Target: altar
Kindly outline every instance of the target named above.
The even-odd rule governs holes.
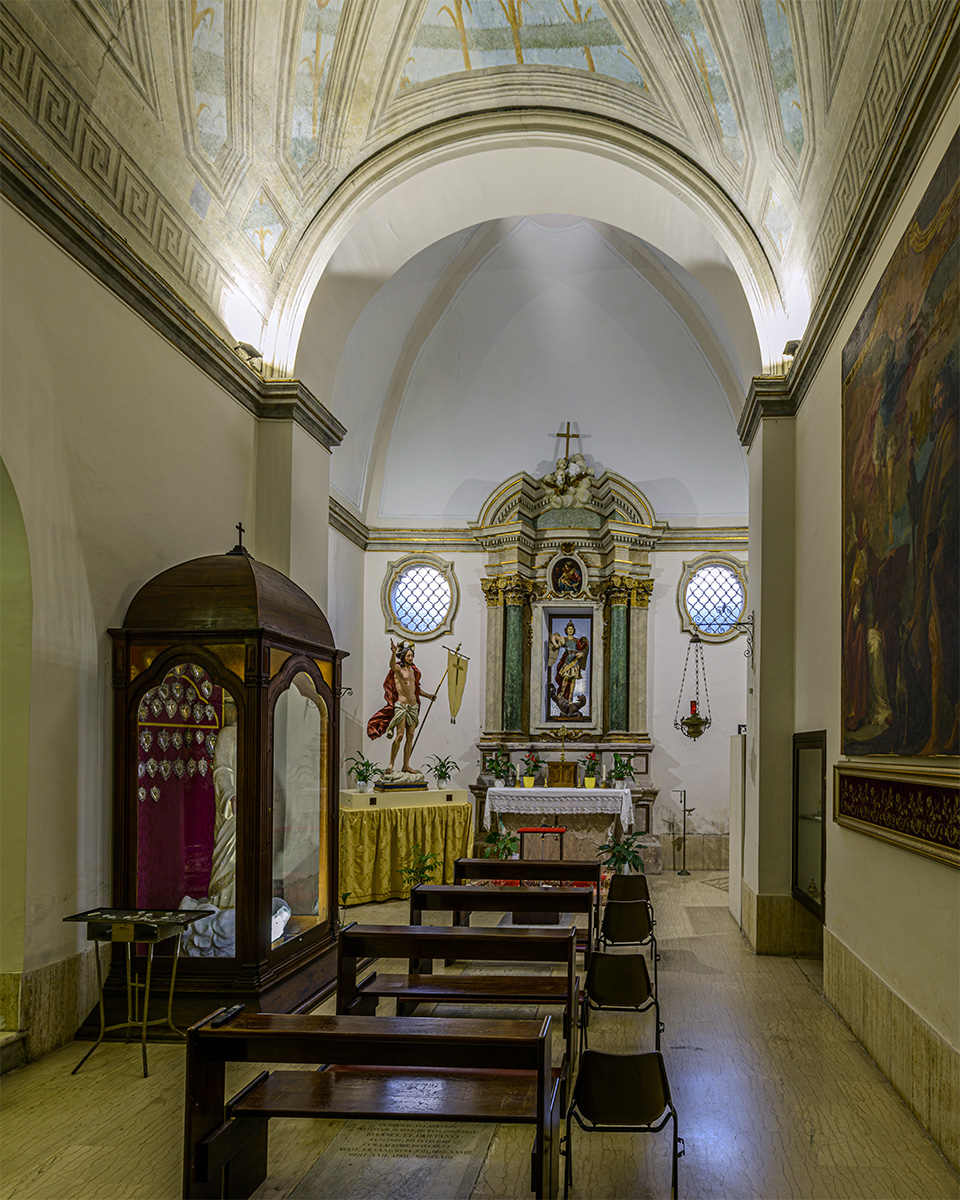
[[[603,813],[620,816],[621,824],[625,832],[633,827],[633,814],[630,789],[549,788],[545,787],[501,788],[494,787],[487,790],[484,811],[484,823],[489,829],[492,814],[520,813],[541,818],[543,823],[560,815],[589,814]]]
[[[484,808],[484,823],[490,829],[498,817],[507,828],[515,830],[522,825],[538,824],[564,825],[567,829],[564,851],[564,858],[595,858],[597,853],[597,846],[614,834],[617,817],[624,832],[631,830],[634,822],[631,792],[627,789],[525,787],[521,788],[493,788],[487,790]]]

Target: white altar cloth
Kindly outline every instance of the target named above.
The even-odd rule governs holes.
[[[606,813],[619,815],[625,831],[633,828],[633,810],[630,789],[547,788],[543,787],[500,788],[494,787],[487,790],[484,811],[484,823],[489,829],[493,812],[524,813],[539,817],[566,814],[583,814]]]

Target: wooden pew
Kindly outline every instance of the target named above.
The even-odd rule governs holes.
[[[400,1016],[406,1015],[419,1003],[562,1005],[565,1060],[562,1069],[563,1080],[572,1068],[573,1032],[576,1026],[579,979],[576,973],[576,932],[574,928],[508,928],[350,925],[340,931],[338,941],[337,1014],[375,1015],[380,998],[395,998]],[[433,960],[464,959],[473,962],[525,962],[564,966],[564,975],[433,974]],[[357,974],[360,960],[375,957],[408,959],[408,974],[380,974],[373,972],[358,983]]]
[[[600,920],[601,864],[598,860],[564,860],[461,858],[454,862],[454,885],[462,884],[469,880],[513,879],[534,882],[547,880],[568,883],[584,882],[593,885],[595,901],[594,928],[599,933]]]
[[[454,927],[469,927],[469,912],[504,912],[535,913],[546,911],[557,913],[584,913],[587,918],[587,929],[584,947],[585,963],[594,947],[597,933],[594,927],[595,901],[590,888],[479,887],[466,885],[439,885],[421,884],[412,889],[410,897],[410,925],[424,925],[424,913],[449,911],[454,914]]]
[[[218,1013],[212,1013],[187,1033],[183,1175],[183,1197],[239,1200],[250,1195],[267,1176],[268,1124],[271,1117],[406,1119],[534,1124],[536,1130],[531,1165],[531,1188],[539,1199],[557,1197],[560,1104],[557,1073],[551,1069],[551,1022],[424,1018],[329,1017],[262,1013],[241,1014],[218,1029],[209,1024]],[[323,1064],[319,1071],[265,1071],[225,1102],[225,1063]]]

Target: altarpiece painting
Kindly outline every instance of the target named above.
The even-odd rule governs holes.
[[[593,640],[593,615],[582,611],[551,613],[547,619],[547,641],[545,649],[546,694],[549,698],[547,719],[559,721],[591,721],[591,651]]]
[[[960,262],[958,255],[958,136],[951,145],[843,351],[843,671],[842,688],[843,754],[933,757],[958,753],[958,706],[960,702],[960,644],[957,621],[960,556],[957,329]]]

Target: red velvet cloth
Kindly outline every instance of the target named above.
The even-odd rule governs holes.
[[[216,735],[222,726],[223,692],[204,672],[196,679],[188,669],[179,674],[171,672],[164,681],[168,699],[173,699],[173,682],[180,682],[184,694],[172,716],[163,707],[159,714],[150,710],[151,703],[160,698],[160,688],[151,689],[140,703],[141,715],[147,707],[146,718],[138,721],[138,777],[137,840],[137,905],[144,908],[176,908],[186,894],[196,898],[207,896],[212,859],[215,810],[211,751],[207,739],[211,733]],[[171,740],[165,749],[161,744],[160,737],[164,731]],[[178,761],[184,766],[180,777],[173,768]],[[182,744],[178,749],[172,740],[177,732]],[[169,763],[169,777],[163,778],[164,763]],[[210,688],[208,697],[200,689],[205,682]],[[153,775],[147,769],[151,760],[156,765]],[[144,734],[149,735],[149,746],[144,747]],[[195,763],[193,775],[187,767],[190,762]]]

